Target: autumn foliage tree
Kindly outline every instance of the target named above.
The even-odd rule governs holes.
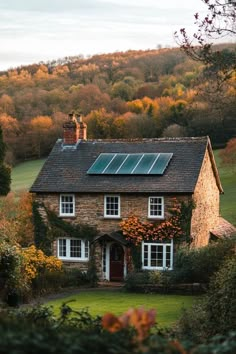
[[[28,193],[23,193],[19,195],[17,199],[15,197],[13,193],[9,193],[6,197],[0,200],[0,242],[3,241],[13,245],[15,244],[19,244],[24,247],[31,245],[34,241],[34,229],[32,219],[32,195]]]
[[[210,106],[209,97],[201,97],[199,92],[212,87],[215,83],[213,79],[218,65],[207,64],[213,74],[206,73],[206,69],[201,62],[193,61],[177,48],[160,48],[155,50],[119,52],[108,54],[102,54],[87,58],[79,56],[74,58],[65,58],[47,63],[35,64],[0,72],[0,122],[3,132],[3,139],[6,145],[5,163],[13,165],[23,160],[45,157],[49,154],[56,140],[62,137],[63,116],[75,109],[80,110],[88,124],[88,138],[153,138],[171,136],[188,136],[209,135],[214,145],[224,144],[231,138],[235,136],[235,79],[227,80],[221,94]],[[235,44],[220,44],[217,48],[221,52],[232,62]],[[199,51],[202,46],[195,47],[192,42],[193,49]],[[234,7],[228,5],[228,9],[234,10]]]
[[[33,150],[36,157],[39,158],[44,155],[43,151],[48,144],[49,136],[48,132],[49,132],[53,125],[51,117],[47,116],[38,116],[34,118],[33,118],[30,123],[30,129],[32,141],[32,150]]]
[[[236,164],[236,138],[230,139],[226,146],[225,149],[221,150],[220,156],[221,156],[223,164],[227,166],[235,168]]]
[[[1,125],[0,127],[0,195],[6,195],[8,194],[10,190],[11,176],[11,171],[10,167],[5,164],[4,162],[6,147],[4,142],[3,139]]]

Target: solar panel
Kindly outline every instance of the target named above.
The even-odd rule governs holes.
[[[173,154],[171,153],[138,153],[134,154],[116,153],[101,153],[87,172],[87,174],[94,174],[101,175],[99,174],[114,175],[151,175],[162,175],[164,172]]]
[[[117,171],[116,174],[131,174],[134,169],[139,161],[143,154],[128,154],[126,160],[124,162]]]
[[[103,153],[101,154],[100,154],[93,164],[87,172],[89,174],[102,174],[104,170],[114,157],[115,154]]]
[[[158,154],[143,154],[142,158],[139,161],[139,162],[135,168],[132,172],[132,174],[148,174],[149,171],[157,157]]]
[[[152,168],[149,172],[149,174],[153,175],[154,174],[162,175],[164,172],[169,162],[173,155],[172,153],[161,153],[157,160],[155,162]]]
[[[115,174],[118,169],[126,158],[127,156],[127,154],[115,154],[114,158],[112,160],[108,166],[104,169],[103,174]]]

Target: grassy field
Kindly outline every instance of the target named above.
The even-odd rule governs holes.
[[[221,161],[219,155],[220,150],[215,150],[217,151],[214,151],[216,161],[219,172],[222,185],[224,190],[224,194],[222,195],[221,196],[221,215],[230,222],[236,226],[236,168],[222,166]]]
[[[221,196],[221,215],[236,226],[236,169],[233,172],[233,169],[229,167],[222,167],[219,155],[219,150],[215,151],[215,156],[220,175],[220,176],[224,191],[224,195]],[[12,171],[12,191],[17,193],[24,190],[28,190],[32,184],[35,179],[45,160],[41,159],[22,163],[16,166]]]
[[[196,298],[192,296],[170,295],[148,294],[139,294],[120,292],[122,291],[93,290],[95,291],[81,291],[78,295],[74,295],[58,300],[54,300],[47,303],[47,305],[52,305],[56,314],[59,314],[59,308],[63,302],[72,301],[68,304],[73,310],[78,310],[87,307],[92,315],[102,315],[107,312],[111,312],[117,315],[119,315],[131,308],[144,306],[142,307],[149,309],[153,308],[156,309],[157,315],[157,321],[160,326],[167,327],[171,325],[177,321],[183,308],[187,308],[191,306]]]
[[[39,159],[41,160],[37,160],[25,162],[20,164],[13,168],[12,172],[12,176],[11,190],[16,193],[27,190],[29,190],[45,161],[45,159]]]

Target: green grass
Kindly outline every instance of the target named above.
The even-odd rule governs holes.
[[[12,176],[11,190],[16,193],[23,191],[29,190],[45,161],[45,159],[38,159],[40,160],[35,160],[21,163],[12,169],[12,171],[11,178]]]
[[[217,165],[219,172],[222,185],[224,190],[224,194],[222,196],[221,194],[220,207],[220,211],[222,216],[230,222],[236,226],[236,211],[235,213],[236,207],[236,169],[232,167],[227,167],[222,165],[221,160],[219,154],[220,150],[215,150],[214,153]]]
[[[150,294],[139,294],[120,292],[122,291],[93,290],[95,291],[81,291],[79,294],[66,297],[62,299],[50,301],[46,305],[52,305],[55,312],[58,316],[61,303],[73,300],[69,305],[72,309],[77,310],[87,307],[89,308],[89,312],[93,315],[102,315],[107,312],[111,312],[117,315],[119,315],[131,308],[142,306],[147,309],[154,308],[157,312],[157,321],[160,326],[167,327],[176,322],[180,316],[182,309],[190,307],[196,298],[192,296],[170,295]]]

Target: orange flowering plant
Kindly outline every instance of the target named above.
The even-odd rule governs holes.
[[[102,318],[102,327],[108,331],[114,333],[123,329],[134,328],[136,332],[135,340],[139,341],[143,341],[150,333],[150,328],[156,324],[156,312],[154,309],[146,310],[143,308],[131,308],[125,313],[118,317],[111,313],[106,313]]]
[[[192,203],[186,204],[182,202],[178,202],[176,198],[173,198],[173,206],[169,208],[170,218],[159,223],[141,222],[137,216],[131,216],[127,219],[121,222],[120,225],[123,233],[128,241],[132,242],[136,246],[140,244],[144,240],[148,241],[151,240],[153,241],[158,240],[163,241],[161,240],[176,238],[176,237],[180,238],[186,235],[186,233],[189,231],[185,230],[187,223],[186,219],[190,217],[189,210],[191,214],[192,208]]]

